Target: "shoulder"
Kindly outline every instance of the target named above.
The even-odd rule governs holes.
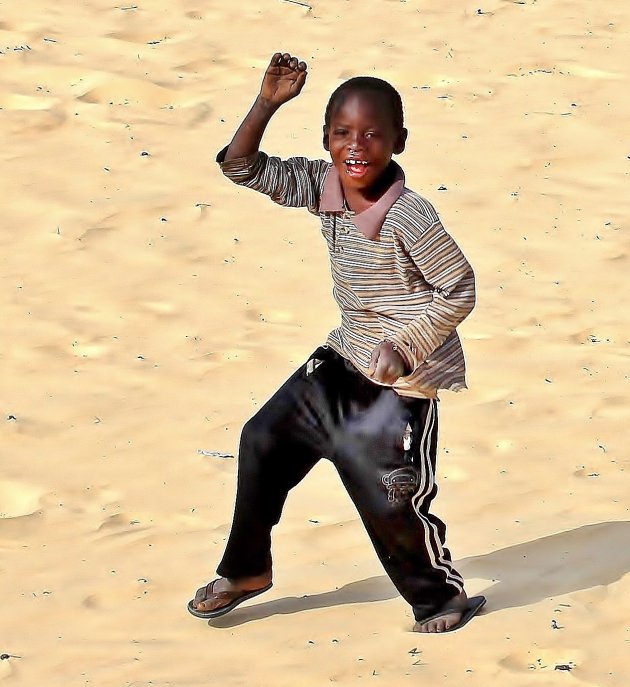
[[[405,245],[409,247],[415,244],[425,231],[439,223],[440,219],[432,203],[423,196],[409,188],[405,187],[388,214],[388,219],[392,222],[394,230],[402,239]]]

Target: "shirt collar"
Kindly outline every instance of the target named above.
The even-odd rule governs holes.
[[[356,228],[367,238],[373,240],[377,238],[383,223],[388,212],[402,193],[405,182],[404,172],[398,164],[392,161],[395,168],[395,174],[393,182],[377,202],[366,210],[360,213],[352,215],[350,219]],[[324,182],[319,207],[320,212],[344,212],[344,195],[339,174],[335,166],[331,165]]]

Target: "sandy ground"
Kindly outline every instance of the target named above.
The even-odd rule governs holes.
[[[49,2],[0,2],[0,182],[3,216],[0,232],[0,600],[0,683],[20,687],[135,687],[349,685],[537,686],[630,685],[630,461],[626,431],[630,421],[628,240],[630,4],[622,2],[484,0],[484,4],[371,0],[308,0],[313,9],[285,0],[185,0]],[[391,587],[332,468],[323,462],[292,495],[275,539],[276,583],[273,591],[211,626],[188,615],[184,606],[197,586],[211,578],[232,517],[236,459],[204,455],[202,451],[235,454],[241,425],[338,322],[318,221],[304,212],[285,210],[224,180],[213,161],[251,103],[270,54],[278,49],[293,51],[310,63],[305,93],[277,115],[263,144],[268,152],[319,157],[323,108],[332,89],[350,75],[375,74],[393,81],[403,95],[411,139],[401,161],[410,186],[429,197],[477,270],[479,306],[461,328],[469,364],[469,392],[442,395],[441,490],[435,509],[449,524],[449,543],[471,593],[487,594],[487,612],[461,632],[438,637],[412,635],[410,610]]]

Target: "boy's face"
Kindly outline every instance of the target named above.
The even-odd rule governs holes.
[[[407,135],[406,129],[395,128],[391,105],[383,94],[371,92],[349,91],[340,105],[332,111],[329,127],[324,127],[324,148],[330,151],[332,161],[339,174],[344,189],[350,189],[365,193],[377,188],[381,179],[391,160],[392,154],[403,152]]]

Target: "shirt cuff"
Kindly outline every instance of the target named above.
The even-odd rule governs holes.
[[[252,177],[258,170],[263,161],[265,154],[260,151],[255,152],[251,155],[232,159],[225,161],[225,158],[229,145],[223,148],[217,155],[216,160],[225,176],[234,181],[240,181]]]
[[[395,345],[397,351],[403,359],[403,360],[410,375],[419,365],[423,360],[414,344],[408,341],[406,337],[400,333],[386,337],[388,341]]]

